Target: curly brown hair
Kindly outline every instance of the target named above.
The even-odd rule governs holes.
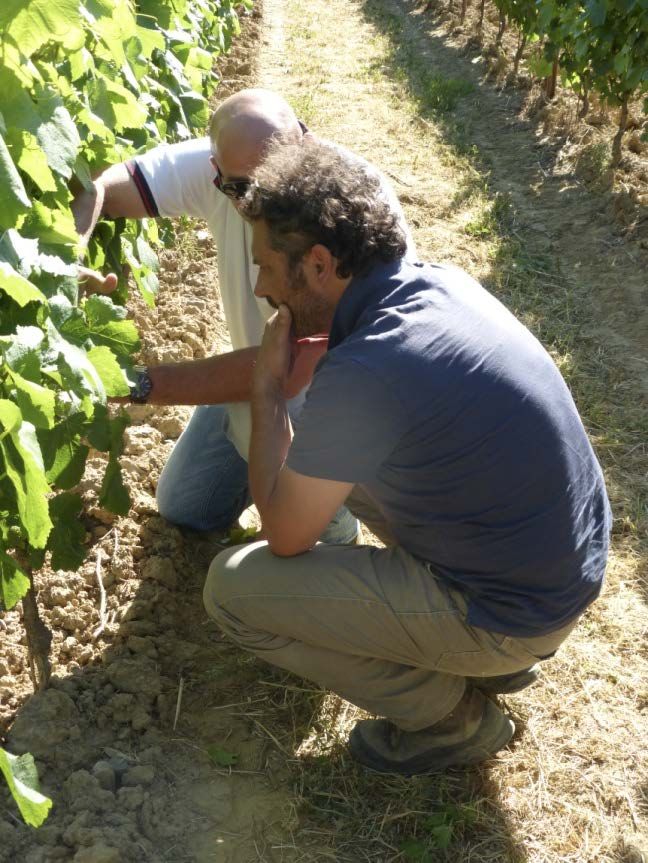
[[[263,220],[267,223],[271,248],[287,255],[290,270],[294,269],[309,249],[316,244],[323,244],[337,260],[337,275],[341,278],[364,273],[379,261],[390,262],[403,257],[406,251],[406,238],[398,220],[381,191],[380,180],[376,174],[368,172],[366,164],[332,146],[308,137],[296,145],[275,138],[269,145],[264,160],[254,173],[252,185],[241,207],[242,215],[250,221]]]

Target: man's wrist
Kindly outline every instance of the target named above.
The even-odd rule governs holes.
[[[137,404],[146,404],[150,399],[153,388],[153,383],[147,367],[143,366],[135,366],[136,377],[134,385],[130,389],[130,402]]]
[[[257,397],[278,396],[283,397],[284,392],[282,383],[270,374],[260,369],[255,369],[252,381],[251,394],[253,398]]]

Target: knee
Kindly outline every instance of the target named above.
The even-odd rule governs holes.
[[[203,599],[206,610],[210,616],[221,622],[224,616],[230,616],[226,608],[230,607],[233,600],[240,600],[248,593],[255,593],[255,574],[259,569],[259,558],[268,553],[266,544],[262,542],[233,547],[220,552],[213,560],[208,571],[203,592]]]
[[[179,513],[177,507],[178,495],[173,483],[165,474],[164,469],[159,479],[156,491],[156,498],[157,508],[160,515],[171,523],[178,523],[179,519]]]

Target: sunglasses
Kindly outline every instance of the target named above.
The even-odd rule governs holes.
[[[215,187],[225,195],[234,200],[240,200],[245,196],[251,185],[251,181],[246,179],[241,179],[224,182],[220,169],[214,164],[216,175],[213,182]]]

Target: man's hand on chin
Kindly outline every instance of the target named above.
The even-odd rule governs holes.
[[[285,392],[288,387],[290,374],[294,367],[296,341],[291,333],[292,318],[290,310],[286,305],[282,304],[274,315],[267,322],[254,369],[253,382],[253,401],[255,396],[270,391]]]

